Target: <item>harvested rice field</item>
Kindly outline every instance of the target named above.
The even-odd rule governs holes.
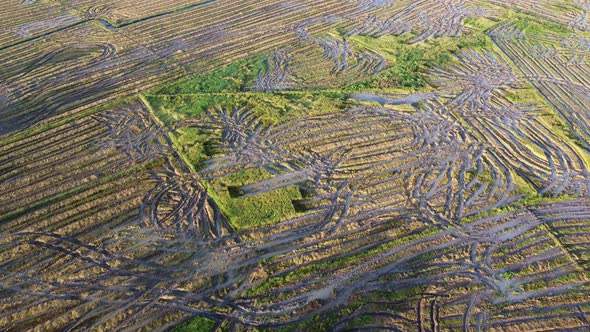
[[[590,1],[584,0],[124,0],[4,0],[0,4],[0,331],[257,331],[419,331],[590,331]]]

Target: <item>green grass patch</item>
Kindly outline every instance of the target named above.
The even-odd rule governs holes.
[[[347,90],[357,91],[364,90],[381,89],[402,88],[413,91],[427,88],[428,80],[425,74],[428,68],[434,66],[444,66],[453,61],[453,55],[464,49],[492,49],[491,41],[484,32],[478,31],[456,38],[440,38],[417,44],[407,44],[404,37],[388,36],[377,38],[365,36],[355,36],[350,39],[365,48],[372,49],[385,57],[390,65],[388,69],[370,79],[347,86]]]
[[[497,22],[490,18],[477,16],[478,17],[470,17],[465,19],[464,22],[465,26],[475,29],[478,31],[485,31],[490,29],[497,25]]]
[[[209,72],[192,76],[177,82],[173,82],[153,92],[156,94],[166,94],[170,95],[185,94],[189,94],[197,92],[229,92],[244,91],[253,86],[258,75],[266,70],[266,62],[264,56],[257,56],[237,61],[230,64]]]
[[[565,26],[555,23],[536,17],[520,13],[511,14],[514,26],[519,29],[524,30],[528,37],[540,37],[549,32],[567,35],[571,34],[571,30],[570,30]]]
[[[214,154],[214,150],[215,142],[212,136],[198,129],[192,128],[185,128],[177,130],[174,136],[174,142],[179,153],[184,156],[186,161],[192,165],[194,170],[203,169],[205,161],[212,158]]]
[[[261,117],[261,120],[269,124],[275,124],[309,115],[314,115],[322,113],[336,112],[345,109],[348,104],[348,94],[340,91],[286,91],[284,92],[274,92],[266,93],[262,92],[212,93],[196,93],[181,95],[149,95],[145,97],[160,120],[166,125],[170,125],[179,120],[197,117],[209,109],[216,108],[232,110],[239,108],[251,110]]]
[[[169,331],[172,332],[210,332],[214,329],[216,322],[210,319],[203,317],[194,317],[181,324],[176,326]]]
[[[228,187],[237,187],[255,183],[261,180],[271,178],[271,174],[261,169],[250,169],[238,173],[229,175],[220,179],[217,179],[207,183],[207,189],[212,198],[217,202],[224,214],[228,219],[236,230],[243,230],[275,224],[281,220],[288,219],[297,215],[292,203],[293,200],[297,200],[302,198],[299,188],[295,186],[289,186],[266,193],[253,196],[233,198],[228,191]]]

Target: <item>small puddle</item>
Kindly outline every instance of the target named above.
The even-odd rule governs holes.
[[[106,28],[110,30],[115,30],[118,29],[109,22],[103,19],[99,19],[98,22]]]

